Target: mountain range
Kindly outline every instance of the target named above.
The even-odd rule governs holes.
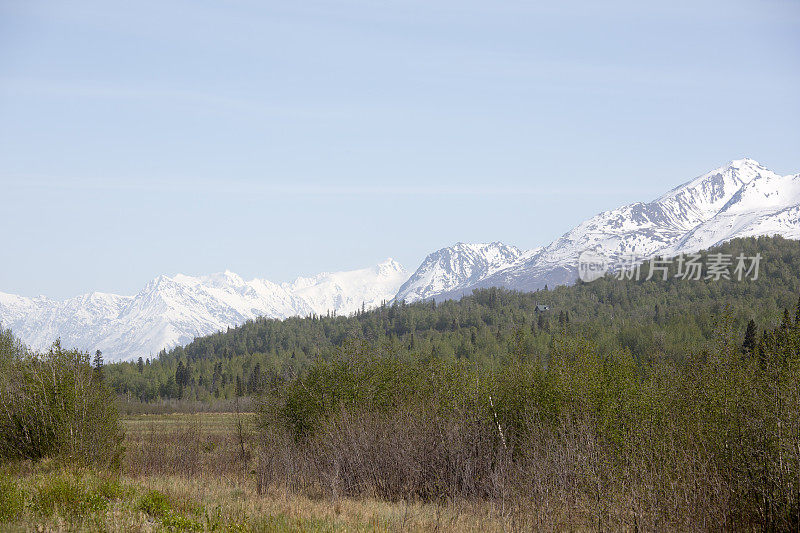
[[[322,273],[310,278],[301,277],[291,283],[277,284],[264,279],[245,280],[230,271],[197,277],[180,274],[173,276],[161,275],[151,281],[135,296],[121,296],[96,292],[60,301],[44,297],[28,298],[0,292],[0,324],[9,328],[29,346],[35,349],[44,349],[59,337],[63,345],[93,351],[100,348],[108,361],[153,356],[163,349],[190,342],[196,337],[209,334],[263,316],[277,318],[334,312],[348,314],[365,307],[375,307],[383,301],[392,299],[398,288],[408,277],[407,271],[396,261],[388,259],[374,267],[346,272]]]
[[[778,234],[787,238],[800,239],[800,174],[780,176],[751,159],[741,159],[690,180],[648,203],[639,202],[601,213],[586,220],[545,247],[524,250],[499,242],[480,244],[458,243],[429,254],[412,275],[391,258],[371,268],[296,278],[295,282],[278,284],[260,278],[246,281],[232,271],[196,277],[181,275],[156,277],[133,297],[94,292],[65,300],[23,297],[0,292],[0,322],[35,350],[45,348],[58,337],[64,345],[92,351],[101,349],[110,361],[152,356],[163,349],[186,343],[196,337],[231,327],[260,316],[276,318],[333,312],[345,315],[392,300],[411,302],[428,299],[458,298],[477,288],[496,286],[525,291],[574,282],[577,277],[577,260],[580,253],[590,249],[608,258],[612,268],[633,256],[644,259],[658,255],[669,256],[705,249],[737,237]]]
[[[781,176],[772,172],[754,160],[748,158],[733,161],[724,166],[690,180],[648,203],[639,202],[601,213],[584,221],[547,246],[525,251],[498,242],[486,245],[467,245],[460,243],[430,254],[420,267],[398,291],[397,299],[412,302],[420,299],[458,297],[475,289],[496,286],[528,291],[574,282],[577,278],[577,260],[582,251],[591,250],[606,257],[612,269],[634,258],[645,259],[659,255],[668,257],[705,249],[737,237],[779,234],[785,238],[800,239],[800,174]],[[509,258],[505,262],[496,258]]]

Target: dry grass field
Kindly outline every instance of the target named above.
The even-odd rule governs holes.
[[[294,491],[274,485],[263,494],[258,494],[254,471],[255,414],[204,413],[199,414],[139,415],[125,417],[125,457],[120,474],[106,474],[88,470],[65,469],[54,463],[6,465],[0,469],[0,524],[4,513],[18,518],[2,527],[11,531],[360,531],[495,531],[532,530],[531,515],[496,505],[453,502],[439,504],[403,501],[391,502],[377,499],[331,498],[315,491]]]

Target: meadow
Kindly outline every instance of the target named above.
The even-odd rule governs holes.
[[[101,366],[84,352],[63,349],[57,341],[48,352],[32,353],[8,331],[0,330],[0,529],[26,531],[663,531],[797,531],[800,527],[800,256],[800,243],[762,240],[744,242],[770,252],[770,269],[753,284],[634,282],[609,278],[545,292],[559,317],[539,315],[532,304],[541,296],[488,289],[456,302],[385,306],[356,316],[257,321],[194,342],[152,361]]]
[[[56,461],[8,464],[0,470],[0,522],[4,531],[255,531],[507,531],[511,524],[524,525],[524,514],[486,504],[407,501],[392,502],[375,498],[329,498],[322,492],[300,493],[276,486],[260,494],[256,484],[254,439],[258,436],[255,413],[174,413],[153,415],[132,415],[123,418],[125,455],[121,471],[117,473],[88,468],[67,468]]]

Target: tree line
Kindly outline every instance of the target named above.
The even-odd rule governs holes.
[[[616,279],[610,275],[595,281],[528,293],[493,288],[478,290],[458,301],[395,302],[349,316],[313,315],[282,320],[262,318],[198,339],[149,359],[106,365],[107,381],[116,393],[138,401],[178,398],[211,402],[243,395],[250,395],[295,377],[317,360],[331,358],[341,346],[352,340],[364,341],[374,348],[422,360],[469,361],[485,369],[498,365],[511,354],[522,351],[547,360],[552,356],[553,337],[565,331],[588,338],[605,353],[627,348],[637,364],[663,358],[679,360],[689,351],[707,347],[715,335],[717,318],[727,308],[735,326],[743,331],[751,320],[756,331],[772,328],[783,319],[784,311],[794,310],[800,286],[800,243],[778,237],[736,239],[706,253],[759,254],[763,256],[759,280],[685,280],[674,277],[674,265],[666,282],[659,276],[647,281],[647,264],[643,265],[642,280]],[[551,310],[538,313],[536,304],[547,304]]]

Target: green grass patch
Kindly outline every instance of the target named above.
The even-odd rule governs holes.
[[[31,502],[31,508],[35,514],[47,517],[57,514],[70,518],[81,518],[102,513],[107,510],[111,501],[121,498],[123,494],[123,489],[116,480],[91,476],[83,477],[71,474],[62,474],[44,478],[33,491]]]
[[[162,525],[168,530],[180,532],[189,531],[201,531],[206,529],[203,524],[199,521],[181,514],[174,509],[174,505],[171,499],[166,495],[156,490],[150,490],[139,500],[138,509],[152,517],[160,520]]]
[[[115,501],[124,499],[128,493],[116,479],[98,475],[61,471],[11,477],[6,474],[0,474],[0,524],[8,524],[43,519],[62,519],[72,524],[78,524],[101,518]]]
[[[154,490],[150,490],[139,501],[138,509],[155,518],[160,518],[172,511],[172,505],[168,497],[159,491]]]
[[[4,477],[0,477],[0,522],[7,522],[15,520],[21,515],[24,509],[25,499],[25,494],[17,485],[13,480]]]

